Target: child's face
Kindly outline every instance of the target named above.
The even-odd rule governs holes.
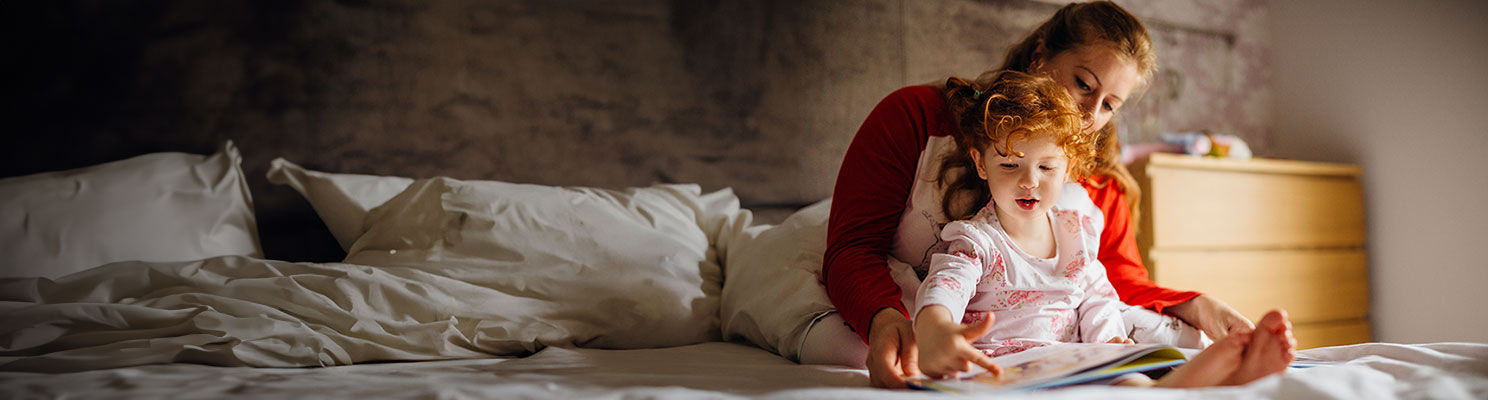
[[[979,177],[988,180],[991,198],[997,209],[999,219],[1011,219],[1015,221],[1041,217],[1050,210],[1061,193],[1062,187],[1066,180],[1068,160],[1061,148],[1056,145],[1050,135],[1036,135],[1032,138],[1020,138],[1013,143],[1013,150],[1024,153],[1022,158],[1015,155],[1000,156],[994,151],[972,151],[972,156],[977,165]]]

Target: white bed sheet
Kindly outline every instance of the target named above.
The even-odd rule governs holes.
[[[317,368],[271,368],[217,367],[189,364],[167,364],[59,374],[0,372],[0,398],[57,397],[80,398],[239,398],[243,399],[299,397],[365,399],[506,398],[690,399],[694,398],[945,399],[949,395],[927,392],[867,389],[867,371],[832,366],[798,365],[774,354],[749,345],[717,342],[670,348],[638,350],[606,350],[551,347],[529,357],[370,364]],[[1375,343],[1308,350],[1302,354],[1325,360],[1350,360],[1337,365],[1294,370],[1241,387],[1183,390],[1082,386],[1042,392],[995,396],[999,398],[1071,399],[1258,398],[1327,398],[1340,399],[1441,398],[1488,399],[1488,345],[1455,343],[1408,345]]]

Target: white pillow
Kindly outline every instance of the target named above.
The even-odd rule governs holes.
[[[78,169],[0,179],[0,269],[0,277],[58,277],[108,263],[120,261],[187,261],[226,255],[262,256],[252,202],[240,165],[242,157],[230,141],[223,144],[219,152],[211,156],[177,153],[156,153]]]
[[[482,299],[484,314],[460,316],[475,321],[473,329],[504,353],[521,354],[554,344],[606,348],[635,348],[676,346],[718,339],[718,302],[722,276],[711,240],[748,222],[747,212],[741,212],[731,191],[724,190],[704,196],[697,185],[662,185],[618,191],[588,188],[567,188],[486,181],[463,181],[443,177],[420,180],[367,216],[365,233],[354,243],[345,262],[387,268],[411,268],[434,272],[491,290],[493,295]]]
[[[369,210],[383,204],[408,187],[414,180],[405,177],[331,173],[307,170],[282,158],[273,159],[266,178],[272,183],[290,186],[302,195],[311,205],[344,250],[348,250],[363,232],[363,221]]]
[[[777,226],[752,228],[733,238],[727,245],[728,252],[724,265],[725,276],[720,314],[721,327],[725,340],[743,339],[795,361],[800,361],[801,348],[808,329],[814,321],[835,310],[820,283],[820,274],[826,243],[827,225],[831,202],[829,198],[800,210]]]

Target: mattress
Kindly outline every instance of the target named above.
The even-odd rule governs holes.
[[[291,397],[408,399],[451,398],[656,398],[660,399],[735,398],[885,399],[946,398],[942,393],[868,388],[867,370],[821,365],[800,365],[749,344],[713,342],[671,348],[618,350],[550,347],[530,356],[417,362],[382,363],[312,368],[269,368],[223,367],[177,363],[58,374],[18,372],[0,373],[0,398],[58,397],[79,398],[196,398],[246,399]],[[1488,345],[1457,343],[1411,345],[1373,343],[1306,350],[1301,355],[1338,363],[1297,369],[1243,386],[1184,390],[1098,386],[1077,386],[1045,391],[995,396],[999,398],[1078,399],[1229,398],[1449,398],[1488,399]]]

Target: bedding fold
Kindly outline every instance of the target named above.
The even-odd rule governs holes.
[[[565,321],[535,321],[512,317],[508,310],[534,306],[542,300],[522,298],[417,269],[376,267],[336,263],[296,263],[227,256],[192,262],[157,263],[129,262],[111,264],[53,281],[41,278],[0,280],[0,297],[7,312],[0,319],[0,370],[63,372],[161,363],[186,362],[227,366],[288,367],[343,365],[373,361],[459,359],[499,354],[524,355],[549,345],[573,345],[568,334],[582,329]],[[534,341],[514,340],[513,332],[523,329],[547,330]]]

